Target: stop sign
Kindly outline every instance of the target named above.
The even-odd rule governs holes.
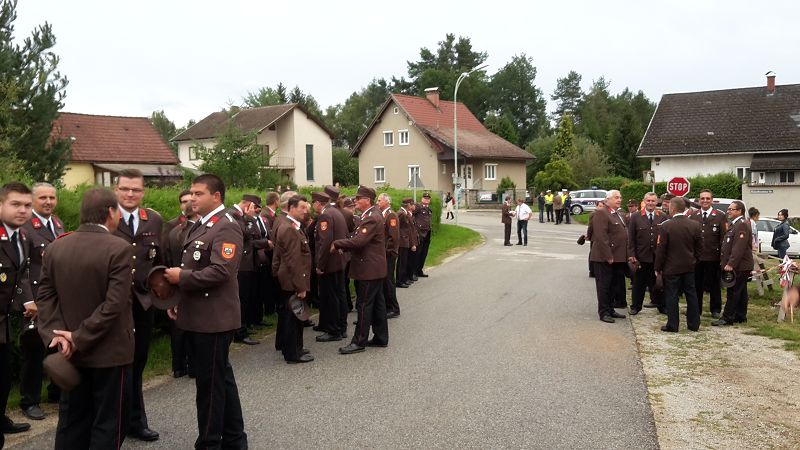
[[[686,178],[682,177],[675,177],[670,180],[667,184],[667,191],[671,194],[681,197],[689,193],[690,189],[690,183]]]

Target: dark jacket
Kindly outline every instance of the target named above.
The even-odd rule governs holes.
[[[122,217],[114,235],[121,238],[130,244],[133,248],[131,264],[134,270],[132,290],[135,300],[139,302],[146,311],[152,304],[149,292],[146,288],[146,278],[152,266],[163,264],[163,256],[161,247],[163,226],[163,221],[159,214],[151,209],[139,207],[138,211],[139,221],[135,236],[131,236],[131,231]]]
[[[590,225],[591,247],[589,260],[596,262],[607,262],[612,259],[614,263],[623,263],[627,261],[627,253],[628,247],[627,243],[628,235],[627,228],[624,219],[618,214],[620,210],[613,214],[608,208],[602,208],[594,211],[591,217]]]
[[[334,273],[344,270],[346,263],[344,256],[338,252],[330,252],[331,243],[338,239],[345,239],[348,235],[347,224],[345,219],[340,210],[330,205],[326,205],[318,217],[316,223],[315,236],[316,234],[315,245],[315,267],[324,273]]]
[[[653,220],[651,224],[648,218],[647,212],[644,208],[642,211],[632,216],[628,224],[628,252],[629,256],[634,256],[638,261],[646,263],[653,263],[655,260],[655,252],[659,231],[659,225],[666,220],[666,216],[656,209],[653,213]]]
[[[390,209],[392,208],[388,208],[382,214],[384,221],[385,243],[387,256],[397,256],[399,253],[399,242],[400,238],[399,233],[398,215]]]
[[[743,217],[739,217],[726,233],[721,252],[720,264],[721,268],[729,264],[736,272],[751,271],[754,265],[753,258],[751,240],[751,229],[749,221]]]
[[[773,231],[773,236],[771,245],[775,250],[786,249],[790,248],[790,243],[788,241],[790,234],[790,227],[787,220],[783,220]]]
[[[696,221],[692,221],[684,215],[679,215],[661,223],[656,252],[654,269],[668,275],[676,275],[694,272],[696,263],[700,255],[700,226]]]
[[[312,265],[312,257],[308,239],[304,232],[290,219],[283,216],[284,223],[279,227],[276,236],[276,243],[274,249],[272,271],[278,279],[282,290],[293,292],[304,292],[310,290],[310,284]]]
[[[34,214],[33,216],[23,227],[26,231],[31,245],[30,262],[30,281],[34,299],[37,295],[43,255],[47,246],[59,236],[64,233],[63,223],[57,216],[53,215],[50,218],[53,225],[56,236],[47,228],[43,224]]]
[[[10,329],[8,316],[9,312],[19,312],[24,311],[24,303],[34,299],[31,288],[30,277],[30,260],[31,246],[26,232],[21,226],[18,230],[20,245],[23,249],[22,264],[17,257],[17,251],[13,249],[13,245],[4,225],[0,221],[0,344],[8,343]]]
[[[350,278],[357,280],[376,280],[385,278],[387,274],[386,254],[383,218],[377,206],[373,206],[362,214],[356,229],[351,238],[334,241],[334,248],[352,253],[349,274]]]
[[[510,208],[508,202],[504,201],[501,207],[501,222],[505,224],[511,224],[512,222],[512,218]]]
[[[414,232],[413,221],[413,215],[404,208],[401,208],[397,213],[399,225],[399,247],[408,248],[417,245],[418,239],[417,233]]]
[[[709,214],[704,220],[702,209],[698,209],[689,218],[698,222],[701,226],[701,246],[700,261],[720,261],[720,252],[723,240],[728,227],[726,215],[712,208]]]

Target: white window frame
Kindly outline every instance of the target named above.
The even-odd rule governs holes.
[[[374,166],[374,182],[377,183],[385,183],[386,178],[385,175],[385,166]],[[380,180],[378,177],[379,172],[378,168],[379,169],[382,176]]]
[[[783,184],[794,184],[796,179],[797,179],[795,171],[787,170],[789,171],[778,171],[778,183]],[[781,181],[781,177],[785,174],[786,181]],[[788,178],[792,178],[791,182]]]
[[[416,170],[421,180],[421,170],[419,165],[408,165],[408,182],[411,183],[413,178],[412,177],[412,173],[413,175],[412,169],[416,169]]]
[[[198,146],[191,145],[188,149],[188,155],[189,161],[194,161],[199,160],[199,157],[197,153],[198,149]]]
[[[748,179],[748,175],[750,175],[750,168],[745,166],[739,166],[735,168],[735,173],[738,178],[743,181],[749,181]],[[741,175],[740,177],[740,173],[741,171]]]
[[[485,163],[484,166],[484,179],[488,181],[492,181],[497,180],[497,168],[498,164],[494,163]],[[492,170],[492,175],[493,176],[489,177],[488,170],[491,166]]]
[[[383,131],[383,143],[384,147],[390,147],[394,146],[393,131]],[[389,139],[388,138],[389,143],[387,145],[387,135]]]
[[[405,129],[406,130],[399,130],[398,133],[398,142],[400,146],[408,146],[409,144],[410,139],[409,130]],[[405,136],[405,143],[403,140],[403,136]]]
[[[399,114],[399,109],[396,105],[393,109],[393,113],[395,114]]]

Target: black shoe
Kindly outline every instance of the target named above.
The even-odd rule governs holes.
[[[523,245],[521,244],[523,243],[519,242],[515,245]]]
[[[412,282],[414,282],[418,281],[418,277],[417,275],[413,275],[411,279]]]
[[[609,315],[605,315],[601,317],[600,320],[607,323],[615,323],[615,320]]]
[[[155,441],[159,439],[159,433],[152,430],[148,428],[144,428],[137,430],[131,430],[128,432],[128,436],[143,441]]]
[[[30,424],[26,423],[14,423],[9,417],[5,416],[0,424],[0,431],[4,434],[13,434],[27,431],[31,428]]]
[[[173,372],[173,378],[180,378],[187,375],[187,372],[183,370],[177,370]]]
[[[642,310],[640,309],[631,307],[629,310],[629,314],[632,316],[636,315]]]
[[[669,332],[676,333],[678,332],[678,330],[669,328],[669,327],[665,325],[661,327],[661,331],[665,332]]]
[[[311,329],[316,332],[325,332],[325,331],[320,325],[316,325]]]
[[[527,246],[527,242],[522,245]]]
[[[660,305],[651,302],[643,305],[644,308],[656,308]]]
[[[334,335],[327,333],[326,333],[316,337],[316,341],[319,342],[326,342],[339,341],[342,339],[340,336]]]
[[[711,316],[713,319],[717,319],[721,318],[721,314],[718,312],[713,312],[712,311]]]
[[[666,309],[662,307],[659,307],[658,309],[658,313],[661,314],[666,315]]]
[[[739,318],[741,319],[735,319],[734,323],[747,323],[747,318],[742,318],[744,319]]]
[[[340,335],[342,339],[344,339],[348,338],[348,334],[346,332],[344,333],[343,333]]]
[[[627,317],[623,314],[618,313],[615,311],[614,311],[610,313],[610,316],[613,318],[624,318]]]
[[[300,352],[300,355],[306,355],[310,353],[310,350],[306,348],[302,348]]]
[[[376,347],[385,348],[389,345],[388,344],[382,343],[377,343],[373,341],[375,340],[369,340],[366,345],[369,347]]]
[[[246,337],[237,342],[247,345],[256,345],[260,344],[260,341],[257,341],[249,337]]]
[[[410,286],[410,285],[405,283],[401,283],[396,285],[397,288],[409,288]]]
[[[400,313],[398,312],[390,311],[392,312],[388,312],[386,316],[387,319],[392,319],[400,316]]]
[[[714,326],[726,326],[733,325],[733,322],[729,322],[722,318],[721,318],[711,322],[711,325]]]
[[[30,419],[35,420],[42,420],[46,417],[44,413],[38,405],[32,405],[25,408],[21,408],[24,415]]]
[[[314,325],[313,321],[309,319],[304,322],[303,321],[303,326],[306,327],[313,327]]]
[[[415,275],[418,277],[426,278],[430,276],[429,275],[424,273],[419,273]]]
[[[287,360],[286,363],[289,364],[295,364],[308,363],[314,361],[314,357],[312,355],[308,354],[303,354],[296,359],[294,360]]]
[[[514,244],[508,243],[504,243],[504,246],[511,246]]]
[[[348,345],[348,346],[340,348],[338,350],[340,354],[350,354],[362,352],[365,350],[365,347],[361,347],[353,343],[352,343]]]

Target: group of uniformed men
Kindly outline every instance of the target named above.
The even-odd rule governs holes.
[[[678,296],[684,295],[687,302],[687,327],[693,331],[699,330],[704,292],[709,292],[712,325],[729,325],[747,320],[748,296],[746,286],[753,267],[750,222],[746,219],[744,205],[741,201],[733,201],[725,214],[713,208],[713,196],[711,190],[702,190],[698,199],[699,208],[695,209],[681,196],[662,201],[668,212],[658,208],[658,196],[651,192],[644,195],[642,209],[626,215],[620,207],[621,197],[619,191],[613,190],[591,216],[586,239],[591,241],[590,262],[596,283],[599,318],[604,322],[613,323],[615,318],[625,318],[614,309],[627,307],[625,280],[626,274],[632,279],[632,298],[629,314],[637,315],[643,307],[656,308],[667,316],[667,322],[661,329],[666,332],[677,332],[679,321]],[[726,279],[727,301],[723,310],[721,296],[721,279]],[[643,305],[645,294],[649,290],[651,303]]]
[[[80,373],[80,384],[67,393],[51,383],[48,400],[60,402],[55,448],[119,448],[126,435],[150,442],[160,437],[148,424],[142,392],[142,375],[146,364],[155,315],[147,279],[154,267],[166,266],[162,276],[179,292],[180,302],[166,311],[171,320],[173,376],[194,376],[197,390],[198,448],[247,448],[236,382],[228,357],[231,342],[259,344],[248,336],[248,328],[263,325],[264,314],[279,313],[275,345],[288,363],[302,363],[314,360],[302,344],[303,327],[314,324],[298,319],[289,302],[293,298],[312,302],[319,310],[318,342],[339,341],[347,337],[347,313],[353,309],[349,284],[355,280],[357,321],[350,344],[338,349],[343,354],[361,352],[368,346],[388,346],[388,320],[401,315],[395,288],[407,288],[421,277],[431,237],[430,194],[424,194],[420,205],[406,197],[397,213],[391,210],[391,198],[361,185],[353,199],[341,197],[337,186],[326,186],[324,192],[313,192],[311,202],[294,192],[268,192],[264,209],[258,195],[244,195],[240,202],[227,209],[224,182],[213,174],[201,175],[179,197],[182,214],[165,224],[157,212],[141,206],[145,191],[144,176],[136,169],[120,171],[114,191],[101,188],[89,189],[82,198],[79,229],[65,235],[63,223],[54,213],[57,203],[56,189],[48,183],[36,183],[31,191],[23,183],[10,183],[0,188],[0,322],[0,406],[5,412],[10,386],[10,313],[22,317],[20,336],[23,358],[20,406],[26,416],[37,421],[46,417],[39,405],[43,376],[42,359],[49,353],[61,353]],[[0,423],[2,434],[28,431],[30,424],[13,422],[5,415]]]

